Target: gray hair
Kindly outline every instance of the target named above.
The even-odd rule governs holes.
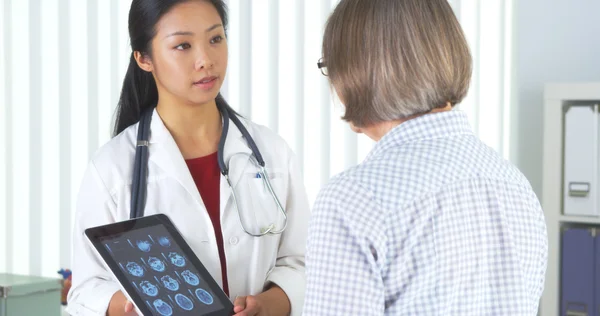
[[[472,69],[472,58],[462,29],[447,0],[341,0],[327,21],[322,46],[323,59],[326,66],[330,82],[338,94],[346,109],[343,119],[358,127],[363,127],[380,122],[401,119],[428,112],[435,108],[446,106],[448,102],[454,105],[462,101],[468,91]]]

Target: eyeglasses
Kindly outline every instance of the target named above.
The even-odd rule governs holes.
[[[322,57],[318,61],[317,65],[321,72],[324,76],[328,76],[327,67]]]

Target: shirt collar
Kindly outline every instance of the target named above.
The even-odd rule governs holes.
[[[405,144],[429,139],[444,138],[461,135],[474,135],[465,113],[458,110],[451,110],[451,111],[432,113],[423,115],[409,120],[398,125],[382,137],[376,144],[365,160],[366,161],[378,156],[392,148]]]

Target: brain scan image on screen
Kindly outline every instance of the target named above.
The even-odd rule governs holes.
[[[154,309],[155,308],[156,309],[158,313],[164,316],[169,316],[173,315],[173,310],[171,306],[167,303],[164,301],[160,299],[158,299],[153,302]]]
[[[171,252],[168,256],[172,264],[178,267],[184,267],[186,263],[185,262],[185,258],[179,254],[175,252]]]
[[[208,292],[203,289],[197,289],[195,292],[196,295],[199,300],[203,303],[207,305],[211,305],[213,302],[213,297]]]
[[[152,256],[148,258],[148,265],[155,271],[160,272],[164,272],[166,268],[164,263],[163,262],[163,261],[156,257],[152,257]]]
[[[159,244],[164,247],[169,247],[171,246],[171,242],[169,238],[167,237],[160,237],[159,240]]]
[[[182,272],[181,275],[185,282],[193,286],[195,286],[199,285],[199,281],[200,283],[198,276],[188,270],[186,270]]]
[[[154,297],[158,295],[158,287],[150,282],[148,281],[142,281],[140,284],[141,290],[142,288],[143,293],[149,296]]]
[[[149,252],[151,248],[151,244],[150,242],[146,240],[140,241],[138,240],[136,243],[139,250],[143,251],[144,252]]]
[[[194,307],[192,300],[191,300],[186,296],[182,294],[179,294],[175,295],[175,300],[178,305],[183,309],[189,311],[193,309]]]
[[[179,285],[178,281],[168,275],[166,275],[161,278],[162,284],[163,282],[164,287],[172,291],[176,291],[179,290]]]
[[[126,264],[126,268],[128,272],[132,275],[137,277],[141,277],[144,276],[144,271],[142,267],[143,266],[141,266],[135,262],[129,262]]]

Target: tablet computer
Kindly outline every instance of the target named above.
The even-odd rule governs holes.
[[[135,306],[137,312],[143,315],[168,316],[187,315],[228,316],[233,314],[233,305],[203,265],[167,216],[163,214],[149,216],[87,229],[84,233],[93,247],[119,283],[124,293]]]

